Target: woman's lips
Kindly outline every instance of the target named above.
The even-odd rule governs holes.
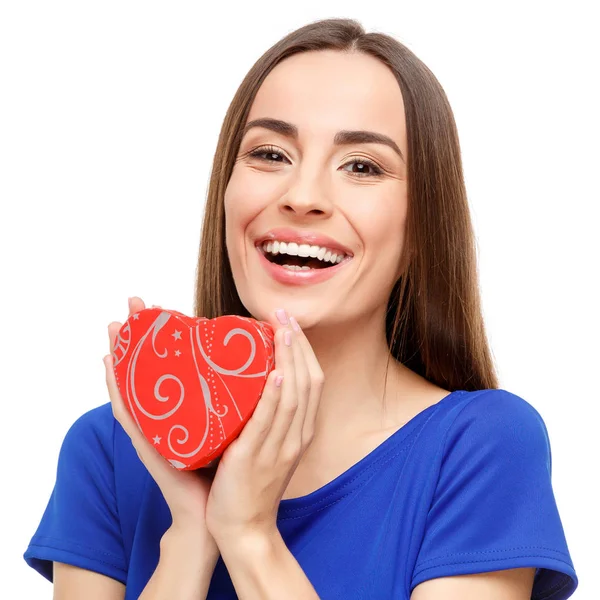
[[[259,260],[269,275],[274,279],[283,284],[302,285],[322,282],[332,277],[340,271],[353,257],[348,256],[339,263],[326,268],[305,270],[291,270],[270,261],[266,258],[264,250],[259,246],[255,246],[259,256]]]

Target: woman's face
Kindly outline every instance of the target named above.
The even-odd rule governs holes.
[[[263,82],[252,105],[246,124],[257,119],[278,119],[297,129],[297,137],[262,126],[249,128],[242,140],[234,168],[225,193],[226,245],[237,290],[244,305],[255,319],[270,321],[275,309],[282,307],[294,315],[305,329],[319,323],[331,325],[360,319],[385,306],[392,288],[398,277],[403,246],[407,206],[406,131],[403,100],[399,86],[391,71],[375,58],[362,54],[344,54],[333,50],[295,54],[277,65]],[[323,279],[324,271],[319,272],[322,281],[285,281],[272,275],[255,244],[275,228],[290,228],[298,234],[326,235],[347,251],[348,258]],[[355,141],[338,145],[333,141],[338,132],[359,130],[381,134],[391,139],[405,159],[387,144]],[[299,258],[291,258],[287,262],[295,265]],[[280,252],[278,262],[286,262]],[[295,272],[285,271],[291,278]]]

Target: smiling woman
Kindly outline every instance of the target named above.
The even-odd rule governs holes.
[[[309,24],[282,38],[257,61],[240,85],[225,116],[213,163],[197,269],[195,315],[210,318],[233,314],[268,321],[285,330],[277,365],[284,370],[281,398],[269,387],[241,436],[225,451],[210,489],[170,475],[160,484],[149,476],[122,427],[113,418],[110,403],[83,415],[68,432],[60,455],[56,489],[24,558],[51,581],[54,573],[65,598],[77,597],[76,589],[98,590],[111,579],[104,598],[190,597],[215,599],[254,598],[354,598],[432,600],[569,598],[578,585],[552,488],[550,443],[545,423],[535,408],[519,396],[500,388],[486,337],[478,285],[475,246],[455,122],[446,95],[434,75],[408,48],[386,34],[368,33],[353,19],[331,19]],[[184,528],[170,512],[186,515]],[[214,561],[214,540],[222,556]]]

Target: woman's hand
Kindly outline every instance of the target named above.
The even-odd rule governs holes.
[[[113,369],[112,354],[116,337],[122,325],[118,322],[112,322],[108,327],[111,354],[104,357],[106,380],[114,416],[129,436],[139,457],[160,489],[170,510],[173,522],[169,532],[169,539],[180,536],[185,542],[192,540],[207,558],[217,560],[219,555],[218,548],[214,539],[207,529],[205,520],[208,495],[215,470],[211,467],[190,471],[180,471],[173,467],[153,446],[145,437],[139,429],[125,406],[117,385]],[[129,316],[144,309],[144,303],[140,298],[130,298]]]
[[[206,510],[207,527],[220,546],[248,534],[270,536],[278,531],[276,521],[280,501],[303,454],[313,439],[316,418],[325,376],[306,337],[300,329],[294,330],[281,310],[282,324],[272,319],[275,331],[275,368],[269,375],[259,403],[237,439],[232,442],[223,453],[211,487]],[[274,385],[277,375],[284,375],[281,387]],[[284,336],[289,337],[290,345],[286,345]]]

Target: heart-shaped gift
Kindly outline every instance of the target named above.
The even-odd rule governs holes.
[[[227,315],[212,319],[189,317],[179,312],[160,308],[146,308],[130,316],[118,332],[112,353],[116,380],[124,403],[147,440],[178,470],[198,469],[217,459],[239,434],[252,414],[260,398],[269,374],[274,367],[274,330],[269,323],[235,315]]]

